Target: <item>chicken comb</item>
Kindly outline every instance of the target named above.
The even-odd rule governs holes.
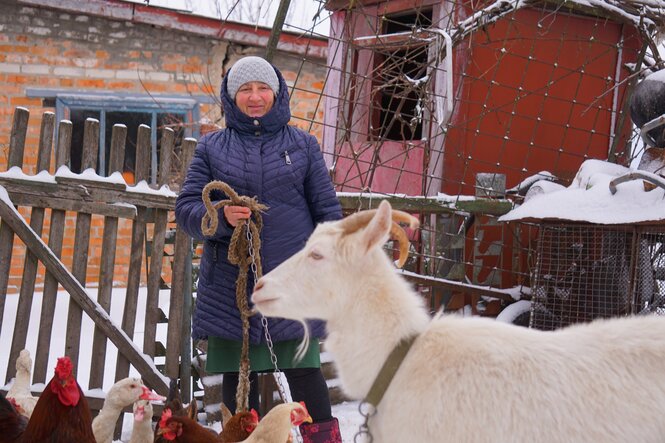
[[[309,416],[309,413],[304,402],[305,401],[300,401],[299,403],[302,407],[305,413],[307,413]]]
[[[251,415],[257,424],[259,421],[259,416],[256,410],[252,408],[250,412]]]
[[[57,359],[57,363],[55,369],[55,373],[58,379],[64,380],[70,377],[72,373],[73,368],[73,364],[68,356],[65,356]]]
[[[167,423],[168,419],[172,417],[172,412],[170,408],[164,408],[160,419],[159,426],[162,429],[167,427]]]

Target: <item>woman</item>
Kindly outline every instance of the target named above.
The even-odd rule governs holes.
[[[288,125],[290,112],[287,86],[280,72],[264,59],[250,56],[236,62],[222,82],[221,95],[227,128],[205,136],[199,142],[182,189],[176,201],[176,221],[192,237],[205,241],[199,276],[196,307],[193,323],[194,339],[208,339],[207,373],[224,373],[222,390],[224,403],[234,412],[242,334],[240,313],[236,304],[235,287],[238,268],[227,261],[229,241],[235,226],[250,217],[250,209],[240,206],[225,206],[214,236],[204,237],[201,228],[201,220],[206,211],[201,197],[204,186],[214,180],[220,180],[231,186],[239,195],[254,197],[269,208],[263,215],[263,228],[261,234],[261,256],[264,273],[268,272],[302,248],[317,223],[341,218],[341,210],[317,141],[312,135]],[[337,420],[332,417],[326,382],[321,372],[318,340],[314,339],[302,361],[294,363],[295,350],[303,336],[302,326],[297,322],[270,318],[268,324],[278,365],[287,378],[293,399],[305,403],[315,423],[301,425],[301,432],[305,442],[341,442]],[[252,315],[249,329],[251,377],[250,406],[258,410],[259,402],[256,373],[273,369],[260,318]],[[312,337],[320,337],[325,333],[322,322],[309,322]],[[250,270],[247,293],[249,298],[253,287],[253,277]],[[227,199],[224,195],[213,196],[213,200]]]

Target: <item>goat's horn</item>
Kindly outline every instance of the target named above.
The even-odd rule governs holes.
[[[340,221],[340,226],[345,234],[350,234],[355,232],[367,225],[377,212],[376,208],[369,210],[361,211],[350,215]],[[417,218],[403,211],[397,210],[391,210],[392,221],[397,222],[408,223],[410,228],[416,229],[419,225],[419,222]]]
[[[399,226],[398,222],[408,223],[410,227],[415,229],[419,226],[419,222],[417,218],[403,211],[397,210],[391,210],[392,223],[390,231],[392,238],[398,241],[399,245],[399,255],[397,267],[402,268],[408,257],[409,247],[410,243],[403,228]],[[358,212],[347,217],[340,222],[344,234],[350,234],[355,232],[369,223],[376,213],[376,209]]]
[[[396,265],[398,268],[402,268],[408,258],[409,248],[410,243],[406,234],[404,230],[395,222],[393,222],[391,228],[391,234],[394,239],[398,241],[399,247],[399,256],[398,261]]]

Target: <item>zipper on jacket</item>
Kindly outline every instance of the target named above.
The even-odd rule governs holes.
[[[211,242],[213,247],[212,255],[213,263],[216,263],[218,256],[218,243],[216,242]]]
[[[281,156],[285,158],[285,162],[287,165],[291,165],[292,163],[289,154],[287,150],[285,150],[282,154]]]

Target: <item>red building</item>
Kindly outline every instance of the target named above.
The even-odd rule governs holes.
[[[648,63],[644,53],[665,18],[665,9],[644,7],[639,11],[633,2],[612,1],[612,6],[599,2],[559,2],[537,1],[515,2],[416,0],[367,0],[354,2],[331,0],[326,6],[333,12],[328,58],[331,71],[327,87],[324,142],[339,190],[435,196],[442,192],[454,198],[488,194],[503,196],[502,181],[508,188],[541,171],[549,171],[564,182],[573,178],[583,160],[594,158],[626,163],[632,134],[627,104],[630,90],[638,78],[634,74]],[[500,286],[514,286],[516,278],[500,271],[518,268],[512,250],[513,236],[490,219],[478,217],[474,232],[466,232],[468,242],[463,262],[469,268],[465,274],[475,283]],[[483,174],[494,190],[478,190],[476,174]],[[460,223],[450,222],[445,229],[457,228]]]

